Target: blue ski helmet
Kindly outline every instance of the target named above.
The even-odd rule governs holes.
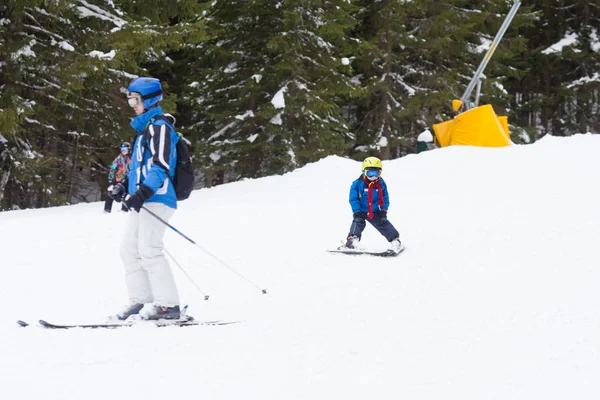
[[[162,88],[159,79],[154,78],[150,77],[141,77],[133,80],[128,87],[129,96],[133,92],[141,94],[141,99],[143,100],[144,110],[147,110],[154,106],[163,99],[162,92]]]

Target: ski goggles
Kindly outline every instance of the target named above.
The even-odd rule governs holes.
[[[138,105],[143,104],[144,100],[151,99],[155,97],[163,95],[162,94],[162,90],[159,90],[154,92],[143,95],[139,93],[135,92],[129,92],[127,97],[128,101],[128,104],[132,107],[134,107]]]
[[[375,178],[380,176],[381,174],[381,170],[379,169],[368,169],[365,171],[365,175],[369,178]]]
[[[125,151],[129,151],[131,149],[127,146],[122,146],[121,148],[120,146],[120,150],[121,152]]]
[[[143,100],[141,94],[135,93],[131,93],[127,96],[128,104],[131,106],[129,107],[134,107],[138,105],[143,103]]]

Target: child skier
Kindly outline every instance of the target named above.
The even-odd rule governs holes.
[[[382,164],[381,160],[375,157],[367,157],[362,164],[362,173],[360,177],[353,182],[350,189],[349,200],[352,210],[354,218],[351,225],[346,244],[340,248],[355,249],[362,236],[362,233],[366,226],[366,220],[386,238],[391,244],[391,249],[397,253],[401,251],[401,243],[398,232],[387,218],[387,212],[390,203],[386,182],[381,178],[382,170]]]

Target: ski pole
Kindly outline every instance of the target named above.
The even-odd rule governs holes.
[[[169,251],[165,248],[163,249],[166,253],[179,268],[184,274],[191,282],[204,297],[204,301],[209,299],[209,295],[208,295],[202,291],[202,290],[199,286],[185,270],[177,261]]]
[[[214,259],[246,281],[253,286],[261,290],[262,294],[267,294],[267,290],[262,288],[250,280],[230,266],[218,257],[202,247],[197,243],[181,232],[143,205],[141,208],[150,213],[154,217],[170,228],[198,248],[210,256]]]

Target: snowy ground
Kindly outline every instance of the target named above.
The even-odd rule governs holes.
[[[116,212],[104,216],[101,203],[37,210],[0,213],[0,302],[4,307],[0,323],[0,399],[170,399],[347,399],[599,399],[600,393],[600,273],[597,250],[600,239],[600,136],[582,135],[569,138],[545,138],[534,145],[497,149],[454,147],[384,162],[384,176],[391,191],[390,219],[399,230],[408,249],[397,258],[387,259],[326,254],[325,249],[337,246],[349,228],[351,213],[347,200],[350,182],[360,174],[360,163],[333,156],[286,175],[246,181],[201,190],[181,204],[171,223],[253,282],[253,286],[171,231],[166,234],[167,249],[211,298],[207,301],[172,262],[183,300],[197,319],[244,320],[241,324],[221,327],[159,328],[144,326],[114,330],[47,331],[36,327],[19,328],[14,321],[46,319],[55,323],[100,322],[126,299],[118,248],[127,214]],[[387,242],[368,226],[363,243],[366,248],[386,248]]]

